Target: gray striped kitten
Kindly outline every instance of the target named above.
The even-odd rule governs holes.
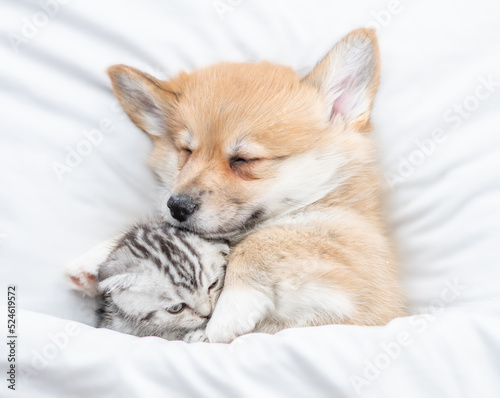
[[[228,246],[223,243],[206,240],[192,233],[177,229],[164,222],[149,222],[136,225],[123,235],[105,262],[99,266],[96,279],[98,296],[98,310],[99,326],[138,336],[158,336],[169,340],[206,341],[204,330],[222,289],[226,264],[225,256],[229,251]]]

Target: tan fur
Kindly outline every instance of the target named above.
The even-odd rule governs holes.
[[[295,320],[270,315],[258,321],[253,330],[273,333],[286,327],[340,323],[364,325],[382,325],[404,313],[393,254],[381,214],[381,193],[373,146],[368,133],[371,129],[369,119],[372,102],[379,82],[378,49],[374,33],[369,30],[356,30],[342,40],[308,76],[302,78],[289,68],[266,63],[252,64],[220,64],[178,76],[165,83],[129,67],[116,65],[109,70],[115,93],[132,120],[142,129],[152,135],[154,146],[150,164],[166,183],[171,194],[182,193],[200,198],[204,211],[217,215],[218,225],[205,225],[201,221],[188,227],[203,234],[223,236],[237,224],[250,230],[234,239],[235,246],[230,257],[224,289],[260,290],[273,293],[281,300],[287,300],[282,295],[300,295],[304,285],[342,290],[354,304],[355,310],[349,317],[339,318],[330,314],[315,310],[315,302],[310,303],[311,316]],[[317,156],[338,156],[345,160],[337,174],[342,177],[337,187],[313,203],[303,206],[295,204],[268,214],[253,225],[238,219],[246,205],[257,203],[275,183],[282,167],[292,158],[310,154]],[[328,73],[351,46],[370,44],[371,57],[375,60],[374,67],[366,69],[371,82],[365,87],[369,103],[360,115],[330,118],[324,82]],[[144,116],[144,109],[151,106],[159,108],[155,112],[161,118],[163,131],[151,131],[150,123]],[[234,165],[231,160],[240,157],[253,161]],[[124,88],[130,80],[140,89],[133,91]]]

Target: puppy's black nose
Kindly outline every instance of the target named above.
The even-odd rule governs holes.
[[[192,198],[186,195],[176,195],[169,198],[167,205],[169,207],[172,217],[181,222],[184,222],[191,215],[195,212],[198,207],[198,204],[194,202]]]

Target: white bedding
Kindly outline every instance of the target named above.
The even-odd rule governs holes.
[[[4,39],[0,44],[0,274],[3,287],[10,282],[18,286],[17,392],[7,391],[7,381],[0,383],[0,396],[26,397],[337,397],[500,397],[500,93],[500,3],[492,1],[363,1],[355,4],[326,1],[170,1],[164,4],[152,0],[113,2],[42,1],[0,0],[0,26]],[[382,79],[373,114],[381,162],[388,180],[388,219],[401,258],[401,275],[411,312],[432,314],[397,319],[384,328],[337,326],[288,330],[275,336],[247,335],[229,345],[189,344],[128,336],[93,327],[93,305],[67,288],[60,273],[65,263],[152,210],[157,199],[152,176],[145,163],[150,144],[117,107],[104,69],[115,63],[128,64],[162,77],[222,60],[243,61],[271,60],[306,71],[344,34],[357,27],[378,25],[382,58]],[[1,344],[0,365],[6,370],[8,353]],[[78,148],[86,154],[79,159],[69,153]],[[5,307],[1,307],[0,319],[6,320]],[[68,159],[72,171],[62,168]],[[84,143],[90,135],[96,144]]]

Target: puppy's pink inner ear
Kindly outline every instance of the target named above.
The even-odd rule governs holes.
[[[348,109],[348,104],[347,99],[348,93],[346,96],[345,90],[342,90],[340,95],[334,100],[332,104],[330,116],[330,120],[333,120],[336,115],[339,114],[345,115],[347,113]],[[341,88],[337,88],[338,91]],[[335,89],[331,89],[332,92]]]
[[[363,82],[357,81],[358,80],[356,75],[347,76],[347,77],[330,88],[327,95],[335,98],[331,104],[331,109],[330,120],[333,120],[334,117],[339,114],[345,116],[357,117],[358,115],[352,113],[356,111],[356,106],[362,109],[369,106],[369,100],[362,95],[362,90],[364,90],[367,84]]]
[[[340,115],[348,124],[364,126],[369,122],[371,107],[378,83],[379,75],[378,46],[374,32],[366,29],[360,29],[350,33],[338,43],[333,48],[303,80],[316,87],[325,97],[327,108],[327,116],[331,120]]]

